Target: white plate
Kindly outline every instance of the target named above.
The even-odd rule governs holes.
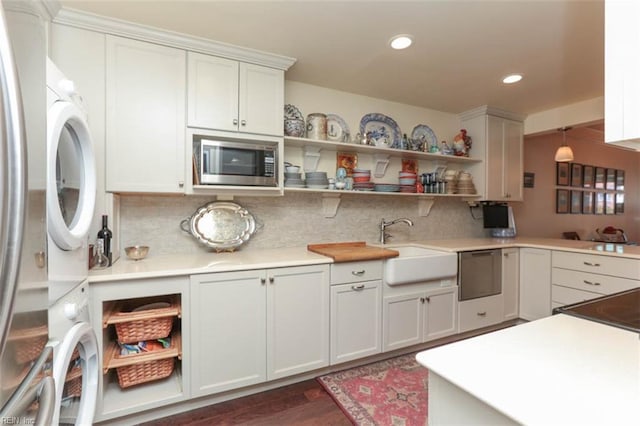
[[[392,147],[399,147],[402,139],[402,134],[398,125],[392,118],[383,114],[375,113],[371,113],[363,116],[360,122],[360,132],[363,136],[370,132],[372,140],[375,146],[391,148]]]
[[[418,124],[420,125],[415,126],[410,137],[415,140],[423,140],[427,142],[430,146],[433,145],[438,146],[438,141],[436,135],[430,127],[426,125]]]
[[[136,312],[149,310],[156,309],[167,308],[171,306],[170,303],[166,302],[155,302],[157,303],[152,303],[140,306],[132,310],[132,312]]]
[[[335,114],[327,114],[327,138],[329,141],[342,142],[349,142],[350,138],[350,132],[349,127],[343,119],[339,116]]]

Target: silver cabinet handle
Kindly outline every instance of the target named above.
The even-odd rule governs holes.
[[[588,285],[596,286],[600,286],[601,284],[598,282],[592,282],[587,280],[583,280],[584,283]]]
[[[272,275],[270,278],[269,276],[269,283],[272,284],[274,283],[275,279]]]
[[[241,120],[241,122],[240,122],[242,126],[246,126],[246,120]]]
[[[357,286],[353,285],[351,286],[352,290],[357,291],[361,291],[366,287],[364,286],[366,285],[362,284]]]
[[[586,266],[598,267],[601,265],[598,263],[585,262],[587,261],[583,262]]]
[[[179,188],[183,188],[184,186],[184,182],[178,182],[178,184]]]
[[[359,271],[351,271],[352,275],[359,276],[363,276],[365,274],[365,270],[361,270]]]
[[[477,316],[484,317],[485,317],[487,313],[485,312],[487,311],[482,311],[484,312],[479,312],[478,311]]]
[[[237,125],[236,126],[238,125],[238,120],[237,119],[233,119],[233,125]]]
[[[265,284],[266,283],[266,279],[264,278],[260,278],[260,282],[261,284]]]

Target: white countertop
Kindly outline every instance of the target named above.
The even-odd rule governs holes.
[[[331,263],[333,259],[307,251],[306,247],[294,247],[262,250],[227,252],[218,253],[208,252],[189,254],[155,256],[151,253],[147,258],[139,261],[134,261],[123,256],[111,267],[101,270],[91,270],[89,277],[90,283],[131,279],[148,278],[195,274],[283,267]]]
[[[559,425],[580,424],[615,425],[638,424],[640,417],[640,336],[632,332],[561,314],[424,351],[417,355],[417,361],[421,364],[518,423],[529,425]]]
[[[307,251],[306,247],[299,247],[256,250],[242,250],[221,253],[209,252],[155,256],[152,250],[147,258],[136,262],[122,256],[112,267],[102,270],[90,270],[89,283],[121,280],[220,272],[317,264],[332,263],[333,259]],[[503,239],[490,238],[429,240],[393,243],[383,246],[390,248],[409,245],[417,245],[432,249],[453,252],[513,247],[527,247],[577,252],[640,259],[640,246],[629,246],[560,239],[518,237]],[[371,246],[380,246],[378,243]]]

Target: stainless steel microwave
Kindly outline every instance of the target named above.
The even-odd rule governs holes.
[[[203,185],[228,185],[278,187],[278,142],[195,135],[193,141],[194,166],[198,175],[196,179]]]

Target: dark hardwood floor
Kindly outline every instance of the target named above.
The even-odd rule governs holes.
[[[187,425],[191,426],[218,425],[254,425],[258,426],[281,425],[299,425],[303,426],[326,425],[351,425],[350,421],[316,380],[308,380],[302,382],[276,389],[224,402],[210,406],[150,422],[145,425],[168,426]]]

